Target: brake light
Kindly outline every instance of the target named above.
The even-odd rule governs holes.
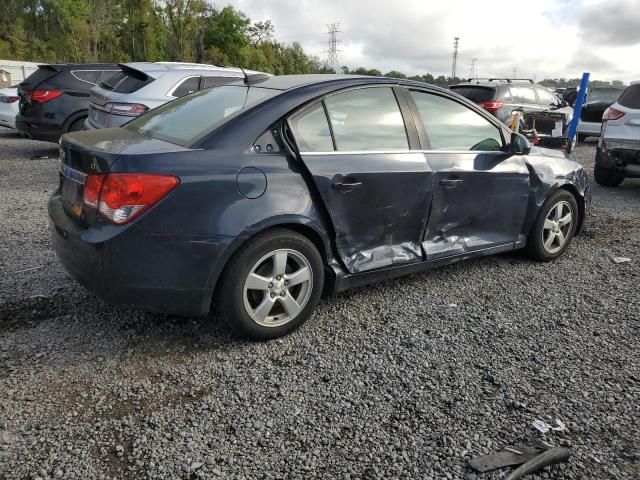
[[[108,174],[88,175],[85,182],[84,195],[84,202],[86,206],[97,211],[100,215],[115,224],[125,224],[137,217],[164,197],[179,184],[179,178],[172,176],[149,174],[119,173],[110,173]]]
[[[621,118],[625,115],[625,112],[623,112],[612,107],[608,107],[603,114],[602,120],[605,121],[617,120]]]
[[[485,101],[483,102],[479,102],[478,105],[490,112],[494,112],[498,110],[504,106],[504,102],[502,101]]]
[[[60,91],[46,90],[34,90],[25,92],[27,99],[36,102],[40,103],[44,103],[52,100],[61,96],[64,92]]]
[[[15,96],[6,96],[0,95],[0,103],[13,103],[19,100],[19,97]]]
[[[104,107],[105,111],[119,115],[130,116],[137,116],[146,112],[149,109],[146,105],[130,103],[107,103]]]

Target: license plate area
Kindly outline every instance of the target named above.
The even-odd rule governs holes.
[[[69,214],[76,218],[82,218],[83,214],[83,194],[86,175],[83,173],[73,169],[66,165],[61,165],[61,193],[62,203],[65,210]]]

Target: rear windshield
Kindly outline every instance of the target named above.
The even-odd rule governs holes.
[[[619,104],[627,108],[640,109],[640,84],[633,84],[626,89],[622,94],[618,100]]]
[[[53,76],[59,72],[55,68],[47,66],[41,66],[34,72],[23,81],[20,85],[23,87],[31,88],[35,88],[39,84]]]
[[[610,101],[615,102],[621,94],[623,90],[613,89],[605,89],[595,88],[590,91],[588,97],[588,101]]]
[[[240,110],[257,104],[282,92],[278,90],[240,85],[236,86],[224,86],[200,91],[175,100],[157,108],[127,124],[126,128],[133,130],[142,135],[160,139],[184,146],[188,145],[205,133],[222,124],[227,117]]]
[[[476,103],[488,101],[491,101],[495,99],[496,92],[494,88],[487,87],[471,86],[454,86],[450,88],[457,93],[470,100]]]
[[[103,81],[99,84],[102,88],[119,93],[133,93],[154,80],[152,78],[141,72],[134,70],[127,70],[119,73],[114,76]]]

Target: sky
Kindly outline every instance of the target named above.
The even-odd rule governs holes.
[[[472,60],[476,58],[476,74],[482,77],[506,77],[533,78],[539,81],[545,78],[575,78],[588,71],[594,80],[640,80],[640,0],[419,0],[216,0],[216,6],[230,4],[246,13],[254,21],[271,20],[275,27],[275,40],[287,43],[298,41],[310,53],[323,59],[327,57],[327,23],[340,23],[339,64],[354,68],[361,66],[378,69],[385,73],[393,69],[409,75],[429,73],[450,76],[454,37],[460,37],[457,77],[466,77],[470,73]]]

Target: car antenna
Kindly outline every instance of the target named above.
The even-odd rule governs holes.
[[[244,83],[247,85],[249,85],[249,78],[242,66],[239,66],[239,67],[242,72],[244,76]]]

